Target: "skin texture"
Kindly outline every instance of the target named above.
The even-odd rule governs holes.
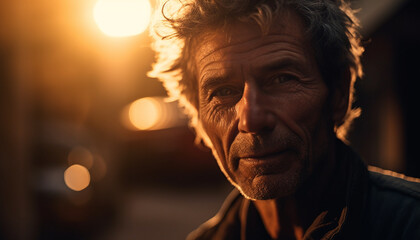
[[[304,25],[298,15],[290,11],[281,15],[267,35],[263,35],[255,23],[234,22],[227,32],[211,30],[197,38],[196,45],[195,65],[197,74],[199,97],[199,121],[211,144],[210,145],[221,169],[231,183],[237,187],[246,198],[253,199],[271,236],[278,237],[282,234],[301,237],[302,231],[298,213],[289,209],[296,209],[295,193],[309,180],[314,184],[322,182],[314,173],[322,171],[326,176],[333,165],[331,154],[334,136],[332,123],[343,115],[347,106],[345,101],[335,101],[331,104],[331,98],[337,99],[336,95],[331,95],[319,72],[312,48],[304,34]],[[296,226],[281,227],[281,219],[295,219]],[[287,212],[283,211],[286,202],[289,207]]]

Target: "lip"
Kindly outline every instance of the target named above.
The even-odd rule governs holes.
[[[281,158],[283,154],[283,152],[279,152],[281,153],[277,153],[263,156],[259,157],[253,157],[241,158],[240,160],[247,163],[255,165],[262,165],[270,163],[282,163]]]
[[[287,171],[290,167],[292,163],[290,156],[291,151],[287,150],[280,151],[261,154],[257,154],[247,155],[239,158],[239,165],[246,168],[255,173],[266,175],[264,174],[275,174],[281,173]]]
[[[277,150],[273,151],[269,151],[262,153],[256,153],[248,154],[241,156],[239,156],[239,159],[247,161],[259,161],[268,160],[272,158],[276,158],[285,153],[289,151],[286,150]]]

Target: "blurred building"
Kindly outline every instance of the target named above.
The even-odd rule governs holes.
[[[355,122],[350,138],[352,144],[366,160],[370,164],[404,173],[410,176],[420,177],[420,164],[416,152],[420,128],[417,123],[418,115],[416,111],[418,103],[416,83],[420,78],[416,71],[417,67],[420,63],[419,59],[420,49],[420,33],[417,26],[420,26],[420,20],[418,13],[420,6],[418,1],[399,0],[378,2],[367,0],[359,3],[362,9],[359,13],[364,28],[363,33],[365,37],[365,53],[362,61],[366,76],[356,84],[357,91],[356,104],[362,108],[362,116]]]

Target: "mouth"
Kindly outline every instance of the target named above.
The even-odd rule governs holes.
[[[293,152],[290,150],[281,150],[277,151],[273,151],[261,153],[256,153],[244,155],[238,158],[238,164],[252,171],[258,172],[262,174],[267,174],[280,173],[286,171],[291,166],[293,157],[292,156]]]
[[[246,155],[239,157],[240,160],[252,162],[255,161],[257,162],[262,161],[276,160],[283,155],[288,152],[287,150],[283,150],[281,151],[276,151],[264,153],[252,154]]]
[[[238,158],[239,159],[247,161],[262,160],[268,160],[274,157],[276,157],[285,153],[289,151],[288,149],[278,149],[274,150],[257,152],[252,152],[245,154],[240,155]]]

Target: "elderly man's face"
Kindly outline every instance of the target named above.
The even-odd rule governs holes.
[[[332,128],[327,101],[328,90],[320,75],[313,51],[304,34],[304,27],[299,16],[291,12],[280,18],[267,35],[262,35],[260,29],[254,24],[234,23],[227,36],[224,31],[211,31],[200,36],[196,45],[196,55],[194,60],[197,68],[197,78],[199,82],[199,119],[213,146],[213,152],[221,169],[231,182],[240,189],[243,194],[252,199],[270,199],[293,194],[308,174],[310,174],[316,162],[322,161],[328,145],[327,140]]]

